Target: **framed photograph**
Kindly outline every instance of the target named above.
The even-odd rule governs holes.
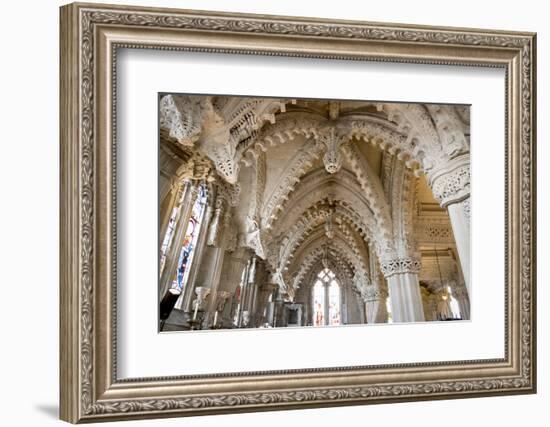
[[[536,331],[535,34],[529,33],[87,4],[73,4],[61,7],[61,215],[60,352],[61,418],[72,423],[527,393],[536,392]]]

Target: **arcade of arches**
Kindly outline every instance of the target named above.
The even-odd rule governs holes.
[[[160,330],[342,325],[470,319],[470,157],[469,106],[446,105],[182,95],[165,95],[160,98],[159,273]]]

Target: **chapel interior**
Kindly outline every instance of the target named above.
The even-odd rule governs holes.
[[[290,327],[470,320],[470,108],[464,105],[425,104],[165,94],[159,97],[159,331],[176,331],[215,329]]]

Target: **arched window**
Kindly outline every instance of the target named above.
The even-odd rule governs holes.
[[[178,261],[177,276],[172,285],[173,290],[181,293],[186,286],[190,270],[198,240],[204,215],[207,198],[207,193],[204,183],[198,187],[198,194],[194,203],[188,223],[179,256]]]
[[[341,325],[341,295],[340,286],[334,273],[330,269],[325,268],[317,275],[317,279],[313,286],[312,298],[313,308],[313,326],[336,325]]]

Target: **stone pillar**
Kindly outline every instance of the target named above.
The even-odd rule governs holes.
[[[369,263],[370,285],[364,286],[362,289],[362,297],[365,304],[365,315],[367,323],[388,323],[388,314],[386,302],[388,295],[388,290],[380,270],[380,265],[375,255],[374,245],[369,242]]]
[[[187,228],[188,223],[192,210],[192,208],[198,194],[198,188],[196,184],[188,182],[189,190],[184,199],[182,208],[177,220],[171,244],[167,252],[164,267],[161,273],[159,291],[160,300],[171,286],[172,282],[176,278],[178,265],[178,261],[181,249]]]
[[[206,239],[205,239],[212,214],[212,207],[208,204],[206,208],[197,240],[197,247],[193,250],[195,251],[191,265],[189,266],[190,270],[187,282],[181,296],[176,303],[175,307],[189,312],[191,298],[193,293],[193,290],[197,283],[196,279],[201,266],[205,248]],[[203,285],[207,287],[211,287],[211,283],[204,283]]]
[[[175,208],[181,209],[181,203],[184,198],[185,194],[186,185],[182,182],[176,182],[172,187],[170,191],[170,198],[164,211],[159,211],[160,224],[159,235],[159,249],[160,249],[164,240],[169,223],[169,221]],[[177,215],[176,220],[177,222]],[[172,238],[173,241],[173,235]]]
[[[273,325],[273,327],[279,327],[284,326],[284,302],[282,294],[280,288],[278,288],[274,302]]]
[[[215,293],[215,297],[211,298],[211,304],[214,308],[214,316],[212,322],[212,328],[223,328],[225,323],[224,314],[225,308],[227,304],[226,304],[231,295],[228,291],[218,291]]]
[[[271,283],[263,283],[259,288],[257,300],[256,317],[256,325],[257,327],[261,326],[266,323],[269,323],[268,312],[268,306],[270,297],[274,292],[277,288],[277,284]]]
[[[463,320],[470,320],[470,303],[467,290],[464,286],[451,287],[451,290],[454,298],[457,300],[459,307],[461,318]]]
[[[388,314],[386,302],[388,295],[387,291],[376,286],[370,285],[363,288],[362,297],[365,304],[366,320],[368,324],[377,323],[388,323]]]
[[[388,282],[389,293],[390,297],[393,322],[420,322],[425,321],[422,300],[419,283],[418,276],[420,269],[420,261],[409,257],[390,260],[381,264],[382,271]]]
[[[468,292],[470,292],[470,180],[470,158],[469,153],[459,156],[438,167],[428,175],[428,182],[432,189],[434,197],[439,201],[440,205],[448,211],[460,261],[461,267]]]
[[[236,326],[241,328],[243,319],[243,313],[247,310],[246,305],[248,294],[249,285],[248,278],[250,270],[251,260],[252,259],[248,259],[242,273],[240,286],[241,290],[240,292],[239,303],[237,307],[236,320]]]

